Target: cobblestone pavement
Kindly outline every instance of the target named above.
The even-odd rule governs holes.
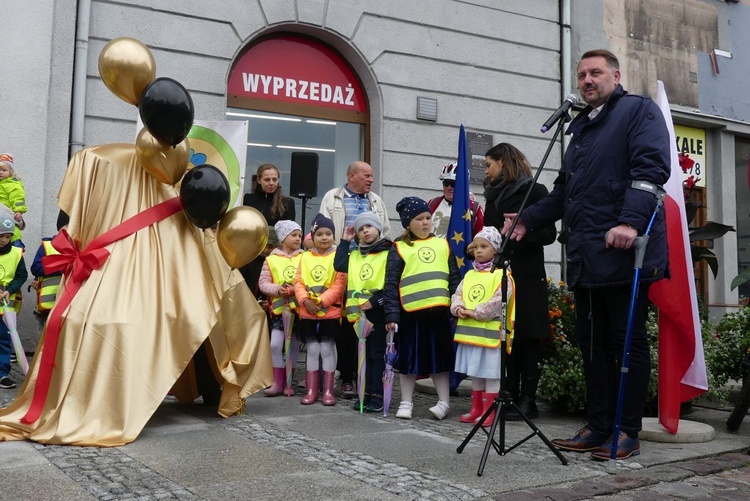
[[[453,398],[451,418],[440,422],[430,418],[426,411],[436,400],[435,395],[415,394],[415,418],[407,421],[371,414],[360,416],[351,409],[352,401],[339,399],[335,407],[298,405],[299,392],[294,399],[253,397],[248,401],[248,413],[221,420],[205,406],[178,406],[169,396],[136,443],[122,448],[101,448],[20,444],[20,454],[42,456],[45,466],[61,473],[60,477],[80,488],[80,495],[53,495],[54,487],[44,499],[96,499],[104,501],[123,499],[333,499],[528,500],[583,500],[750,499],[750,456],[740,451],[748,444],[747,434],[716,438],[726,444],[700,457],[681,455],[681,446],[661,446],[649,443],[645,456],[618,463],[616,475],[608,471],[608,463],[592,461],[584,454],[565,453],[571,464],[563,468],[541,440],[534,437],[503,458],[491,451],[488,469],[494,468],[494,478],[473,475],[486,437],[479,433],[461,457],[454,450],[471,428],[458,422],[456,417],[469,407],[468,397]],[[275,472],[254,475],[258,469],[245,464],[247,483],[240,483],[235,479],[212,479],[209,488],[187,474],[182,476],[175,474],[182,458],[172,458],[173,465],[162,463],[158,458],[185,454],[185,464],[197,454],[190,438],[212,440],[217,437],[276,469],[276,465],[308,465],[291,467],[292,473],[274,478]],[[285,495],[283,484],[274,491],[253,491],[259,485],[265,488],[269,478],[308,486],[312,478],[334,479],[340,490],[306,491],[310,495]],[[216,445],[227,458],[213,451],[198,459],[212,475],[222,471],[221,460],[236,465],[231,449]],[[524,423],[514,423],[507,426],[507,443],[514,443],[531,433]],[[520,488],[506,480],[520,472],[536,470],[540,473]],[[577,419],[544,421],[556,431],[577,428]],[[423,449],[435,449],[445,464],[418,461]],[[391,440],[385,447],[372,449],[355,434],[360,433],[366,438]],[[17,472],[12,465],[0,465],[0,474],[7,484]],[[0,500],[38,499],[1,489]],[[17,390],[0,390],[0,407],[12,402]],[[394,389],[392,412],[400,397],[397,383]],[[0,453],[5,454],[13,444],[0,444]],[[14,371],[13,380],[21,381],[20,374]],[[318,428],[309,425],[312,418]]]

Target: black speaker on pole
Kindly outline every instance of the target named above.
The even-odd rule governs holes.
[[[317,196],[318,175],[319,157],[317,153],[311,152],[291,152],[291,172],[290,195],[299,198],[313,198]]]
[[[301,227],[305,229],[306,201],[317,196],[318,174],[319,158],[317,153],[311,152],[292,152],[291,157],[291,172],[290,195],[301,199],[302,212],[301,217]]]

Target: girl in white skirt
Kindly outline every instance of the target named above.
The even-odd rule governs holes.
[[[471,410],[462,416],[458,419],[465,423],[476,423],[487,410],[499,393],[501,373],[501,320],[503,311],[502,294],[502,269],[498,268],[492,273],[492,263],[501,244],[501,236],[495,227],[485,227],[476,235],[471,244],[475,256],[474,269],[468,272],[451,298],[451,313],[459,319],[457,325],[454,339],[458,344],[455,363],[455,371],[466,374],[472,378]],[[506,318],[507,335],[512,332],[513,281],[509,273]],[[491,414],[485,421],[487,425],[491,424],[495,414]]]

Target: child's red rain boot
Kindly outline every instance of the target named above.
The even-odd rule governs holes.
[[[336,401],[334,394],[335,375],[335,371],[324,371],[323,376],[324,384],[322,396],[322,401],[323,405],[327,406],[331,406],[335,405]]]
[[[319,371],[315,370],[316,371],[307,371],[305,380],[306,382],[307,393],[301,400],[301,404],[305,405],[309,405],[314,403],[318,400],[319,376]]]
[[[273,370],[274,377],[274,381],[273,385],[268,388],[264,390],[264,394],[271,397],[280,395],[284,391],[286,384],[286,373],[285,368],[274,367]]]
[[[483,409],[482,399],[484,391],[479,390],[472,390],[471,399],[471,407],[469,412],[459,417],[460,422],[465,423],[474,423],[477,418],[481,417],[483,413],[482,409]]]
[[[479,421],[484,414],[490,407],[499,393],[483,393],[482,402],[483,408],[480,415],[473,423],[478,424]],[[483,421],[483,426],[490,427],[494,420],[495,414],[495,410]]]

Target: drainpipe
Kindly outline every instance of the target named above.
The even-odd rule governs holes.
[[[571,56],[571,9],[570,0],[562,0],[561,5],[561,62],[561,97],[560,102],[563,102],[569,93],[572,87],[572,81],[570,72],[572,63]],[[563,134],[562,142],[563,150],[567,147],[570,137]]]
[[[76,34],[74,58],[70,127],[69,144],[69,158],[83,147],[86,91],[86,77],[88,53],[91,0],[78,0],[77,4],[76,25]]]
[[[570,70],[572,65],[571,54],[571,7],[570,0],[562,0],[560,6],[561,44],[560,70],[561,72],[561,94],[560,103],[566,98],[572,87],[571,74]],[[565,246],[562,246],[561,253],[561,280],[564,280],[567,275],[566,265],[567,259]],[[570,141],[569,136],[563,134],[561,140],[561,159]]]

